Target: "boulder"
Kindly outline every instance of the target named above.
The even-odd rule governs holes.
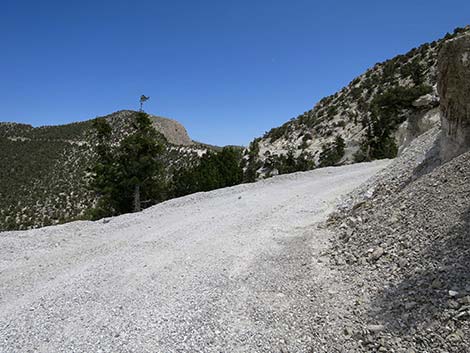
[[[429,107],[431,108],[437,106],[439,103],[439,99],[436,95],[432,94],[426,94],[416,99],[412,104],[414,107],[421,108]]]

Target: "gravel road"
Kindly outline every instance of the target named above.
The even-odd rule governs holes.
[[[341,286],[323,263],[321,255],[329,236],[319,225],[333,209],[338,197],[350,191],[386,165],[386,160],[281,176],[258,182],[170,200],[139,213],[93,222],[79,222],[29,231],[0,233],[0,352],[304,352],[319,351],[328,344],[322,341],[321,331],[335,329],[334,323],[341,319],[341,307],[335,313],[323,308],[325,302],[333,301]]]

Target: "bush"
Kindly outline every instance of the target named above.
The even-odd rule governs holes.
[[[276,169],[279,174],[285,174],[297,172],[310,170],[316,168],[313,159],[310,153],[304,151],[296,158],[293,150],[289,150],[287,154],[283,155],[279,155],[271,156],[269,160],[267,161],[266,166],[271,169]]]
[[[398,150],[394,140],[392,134],[401,123],[405,120],[407,116],[406,112],[415,108],[411,104],[419,97],[432,91],[432,87],[422,85],[409,88],[400,86],[392,88],[382,94],[378,95],[372,100],[370,109],[371,113],[370,119],[364,120],[364,125],[367,126],[367,137],[363,144],[363,149],[366,153],[368,159],[394,158]]]
[[[247,158],[242,160],[241,165],[244,170],[243,177],[243,182],[253,182],[257,179],[258,175],[257,176],[257,171],[262,165],[262,164],[258,157],[259,151],[259,143],[260,139],[256,138],[251,142],[247,151]]]
[[[273,128],[263,137],[267,138],[269,137],[271,142],[274,142],[279,139],[286,135],[287,132],[289,127],[289,123],[286,123],[277,128]]]
[[[327,116],[331,118],[332,117],[333,117],[337,114],[338,110],[336,106],[334,105],[330,105],[327,109]]]
[[[336,137],[334,142],[324,145],[320,154],[319,159],[319,167],[325,167],[334,165],[338,163],[344,155],[345,144],[344,140],[340,135],[336,136]]]
[[[177,197],[201,191],[208,191],[220,188],[232,186],[239,184],[243,181],[243,171],[241,167],[241,154],[239,151],[229,147],[225,147],[219,152],[207,152],[201,159],[199,164],[191,168],[181,168],[173,177],[172,185],[173,191],[173,196]]]

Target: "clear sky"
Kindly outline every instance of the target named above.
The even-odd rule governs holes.
[[[92,118],[122,109],[138,109],[138,99],[142,93],[151,97],[145,106],[147,112],[176,119],[185,125],[193,139],[218,145],[233,144],[243,145],[268,130],[311,108],[322,97],[333,93],[377,62],[393,57],[425,42],[434,40],[453,30],[470,23],[470,1],[414,1],[410,0],[374,1],[254,0],[171,0],[165,1],[77,0],[0,0],[0,121],[12,121],[40,125],[59,124]]]

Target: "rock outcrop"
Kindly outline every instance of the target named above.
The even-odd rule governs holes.
[[[163,135],[170,144],[182,146],[186,146],[193,145],[194,143],[188,134],[184,126],[176,120],[149,114],[149,116],[153,123],[154,128]],[[115,130],[121,130],[125,129],[126,122],[136,114],[136,111],[128,110],[120,110],[105,117]]]
[[[186,130],[184,126],[177,121],[172,119],[156,116],[150,115],[152,120],[155,128],[163,134],[167,139],[171,143],[175,145],[192,145],[193,143]]]
[[[446,162],[470,149],[470,33],[445,42],[439,54],[438,75],[438,89],[440,97],[440,103],[442,131],[440,147],[440,156],[441,162]]]

